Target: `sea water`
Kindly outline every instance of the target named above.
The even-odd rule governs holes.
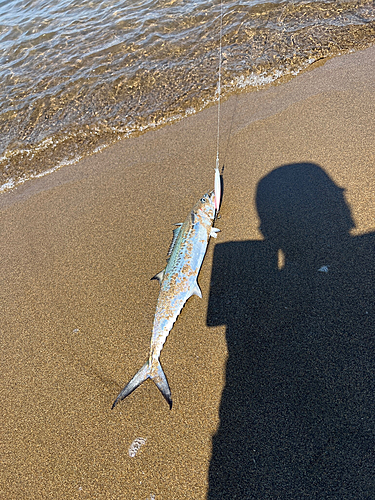
[[[44,174],[93,153],[119,140],[177,120],[199,111],[217,100],[221,5],[219,0],[0,0],[0,190],[8,189],[29,178]],[[317,61],[371,46],[375,40],[375,7],[373,1],[309,0],[274,1],[254,0],[222,0],[222,96],[261,89],[286,77],[293,77]]]

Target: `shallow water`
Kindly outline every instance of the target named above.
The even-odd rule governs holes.
[[[217,99],[220,21],[220,2],[173,0],[134,0],[121,2],[113,0],[0,0],[0,189],[7,189],[33,176],[40,175],[92,153],[120,139],[199,111]],[[223,38],[222,93],[224,97],[235,92],[261,88],[286,76],[294,76],[316,61],[373,45],[375,38],[375,6],[373,1],[241,1],[223,0]]]

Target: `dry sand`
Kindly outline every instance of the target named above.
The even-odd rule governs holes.
[[[94,156],[0,196],[1,222],[1,460],[0,499],[126,499],[133,500],[226,499],[375,498],[374,474],[374,400],[369,388],[374,388],[372,349],[374,253],[375,209],[375,48],[336,58],[281,85],[231,98],[222,105],[221,160],[225,164],[223,201],[217,241],[211,241],[199,280],[204,299],[190,298],[163,349],[161,360],[172,391],[173,405],[171,412],[154,384],[149,381],[111,411],[113,399],[147,358],[158,285],[149,278],[164,267],[173,223],[182,221],[198,198],[212,186],[216,144],[216,106],[168,127],[122,142]],[[273,203],[278,183],[261,191],[258,182],[280,166],[313,163],[295,167],[296,179],[289,200],[297,199],[299,177],[306,171],[313,186],[321,181],[328,194],[317,191],[317,199],[327,200],[324,214],[313,208],[318,216],[344,218],[345,207],[331,210],[330,184],[345,188],[344,196],[355,226],[348,232],[350,225],[330,220],[335,252],[324,260],[324,250],[306,257],[313,269],[296,266],[297,281],[286,272],[299,258],[298,234],[310,221],[307,215],[289,249],[276,253],[286,234],[263,241],[256,205],[256,193],[267,206],[267,191],[277,213],[284,208]],[[303,340],[291,331],[308,336],[307,328],[314,322],[318,337],[307,339],[309,354],[304,369],[300,363]],[[253,251],[257,254],[254,285],[248,281],[246,258],[251,262]],[[310,276],[315,287],[305,297],[298,279]],[[129,449],[136,438],[146,440],[134,457],[129,457]],[[319,303],[320,278],[333,293]],[[298,296],[299,312],[285,320],[283,310],[294,307]],[[340,268],[338,274],[318,272],[318,264]],[[336,352],[337,334],[339,328],[345,340],[342,354]],[[346,241],[352,250],[337,258],[337,251]],[[313,249],[320,221],[306,243]],[[263,335],[252,341],[254,323],[262,328]],[[281,186],[288,176],[294,167],[281,169]],[[245,364],[251,379],[237,379]],[[233,271],[243,264],[244,274],[233,279]],[[343,309],[345,314],[340,325],[335,319]],[[315,392],[311,367],[317,370]],[[333,365],[326,375],[318,368]],[[330,358],[319,358],[321,352],[330,352]],[[354,271],[343,281],[349,265]],[[338,411],[332,416],[333,398]],[[363,272],[358,284],[353,276]],[[256,293],[256,304],[248,299]]]

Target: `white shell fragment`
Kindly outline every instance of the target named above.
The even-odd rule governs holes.
[[[319,271],[317,272],[323,272],[328,273],[329,269],[328,270],[328,266],[325,265],[323,266],[317,270]]]
[[[146,443],[146,439],[144,438],[136,438],[132,443],[130,446],[128,451],[129,457],[134,458],[138,452],[142,445],[143,445]]]

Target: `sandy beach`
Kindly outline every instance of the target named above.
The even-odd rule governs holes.
[[[114,398],[147,359],[158,285],[149,279],[163,269],[174,223],[182,222],[198,199],[212,186],[216,152],[216,106],[164,128],[120,142],[102,152],[0,196],[1,314],[1,458],[0,499],[125,499],[130,500],[229,499],[375,499],[374,441],[375,405],[374,397],[375,159],[375,47],[366,50],[333,59],[285,83],[257,92],[240,94],[223,103],[220,147],[224,189],[218,239],[211,240],[199,278],[204,300],[190,298],[162,350],[161,361],[172,391],[173,407],[171,411],[154,384],[148,381],[111,411]]]

